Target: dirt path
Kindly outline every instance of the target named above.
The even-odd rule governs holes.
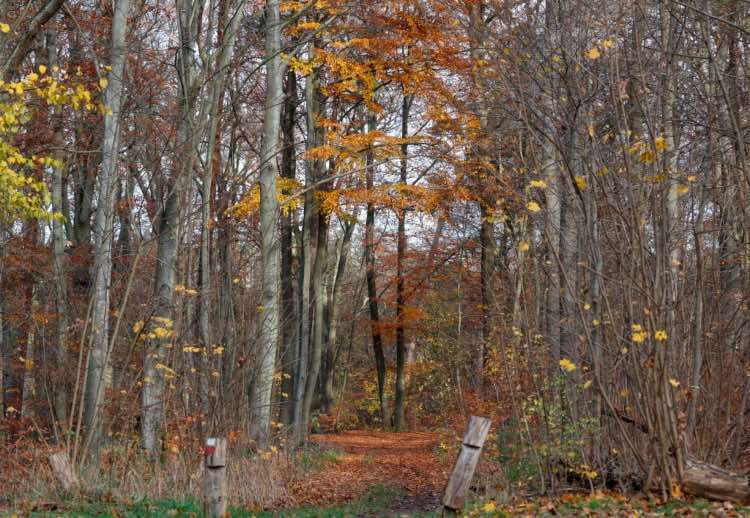
[[[449,468],[449,460],[440,458],[435,449],[440,439],[437,433],[400,433],[369,431],[353,431],[334,434],[313,435],[312,440],[323,448],[341,452],[333,462],[328,462],[322,471],[305,482],[304,487],[299,488],[306,499],[317,504],[324,502],[337,503],[357,500],[370,492],[373,487],[395,488],[403,490],[403,495],[390,505],[389,511],[393,514],[433,510],[438,507],[440,494],[443,488]]]

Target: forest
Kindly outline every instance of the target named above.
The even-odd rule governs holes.
[[[742,0],[0,0],[0,516],[435,516],[453,512],[468,516],[750,516],[750,2]],[[463,460],[472,458],[455,506],[449,497]]]

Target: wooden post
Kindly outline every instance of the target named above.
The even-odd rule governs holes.
[[[442,502],[445,509],[450,512],[456,512],[462,508],[485,441],[492,422],[486,418],[471,416],[465,431],[459,456],[447,484]]]
[[[227,511],[227,494],[226,471],[227,443],[225,438],[208,438],[205,443],[204,456],[205,456],[204,471],[204,485],[205,501],[204,508],[205,512],[208,517],[221,517],[225,515]]]
[[[70,462],[68,454],[64,451],[60,451],[52,454],[49,457],[49,461],[53,472],[56,478],[59,480],[65,491],[71,491],[79,485],[79,480]]]

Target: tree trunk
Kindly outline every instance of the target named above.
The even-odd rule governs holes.
[[[30,306],[29,304],[30,316],[26,336],[26,347],[24,357],[24,364],[22,394],[21,409],[21,418],[33,418],[35,415],[33,404],[36,397],[36,386],[34,368],[35,368],[34,361],[36,350],[37,322],[35,316],[39,312],[38,289],[36,282],[32,280],[33,284],[30,291]]]
[[[380,326],[378,297],[375,274],[374,228],[375,224],[375,208],[372,200],[368,198],[366,213],[364,244],[364,257],[366,268],[366,276],[371,334],[377,373],[378,389],[378,394],[381,416],[384,428],[390,426],[390,416],[385,388],[386,378],[386,364]],[[375,170],[373,153],[369,151],[366,157],[366,189],[371,195],[373,187]],[[375,131],[376,125],[374,116],[370,115],[368,123],[368,131]]]
[[[67,335],[69,318],[68,313],[68,302],[65,249],[65,230],[63,220],[54,217],[52,224],[53,263],[55,284],[55,296],[57,332],[55,352],[58,368],[54,377],[53,406],[55,418],[62,429],[67,429],[67,419],[68,391],[64,374],[68,356]],[[54,168],[53,172],[52,197],[52,205],[55,212],[63,216],[63,168]],[[53,31],[47,31],[47,47],[49,68],[52,69],[58,65],[57,48]],[[64,158],[63,151],[63,137],[61,128],[57,127],[55,133],[54,140],[60,151],[56,152],[55,158],[62,163]]]
[[[280,52],[281,46],[281,23],[279,9],[279,0],[267,0],[266,5],[266,88],[265,111],[261,149],[260,200],[262,275],[259,350],[259,366],[255,375],[254,400],[251,404],[252,415],[250,433],[252,437],[262,448],[268,443],[274,370],[279,332],[279,298],[278,287],[280,276],[279,251],[279,207],[276,189],[278,169],[276,160],[279,150],[280,116],[284,100],[283,81],[283,69]]]
[[[281,341],[283,349],[282,358],[283,371],[282,390],[281,423],[294,424],[294,385],[298,351],[297,314],[295,302],[294,277],[293,214],[291,208],[285,208],[281,213]],[[296,165],[294,137],[297,96],[297,82],[296,73],[292,70],[287,70],[287,76],[282,124],[283,147],[282,154],[281,177],[293,181],[296,173]],[[287,190],[284,195],[292,194]]]
[[[180,101],[180,116],[177,129],[179,159],[175,156],[172,178],[162,178],[161,189],[166,195],[164,206],[155,219],[155,231],[157,235],[157,257],[154,282],[155,307],[149,325],[149,335],[153,336],[145,342],[141,426],[143,447],[152,460],[157,459],[162,448],[165,371],[167,347],[173,336],[173,302],[176,272],[176,263],[179,240],[179,227],[181,222],[185,191],[189,185],[195,157],[193,126],[193,113],[195,102],[196,65],[194,61],[193,49],[197,35],[197,26],[200,15],[200,5],[192,0],[177,0],[178,23],[180,27],[181,45],[179,53],[178,72],[182,89]]]
[[[313,338],[311,343],[309,369],[305,391],[303,414],[303,421],[307,426],[310,421],[312,406],[317,387],[325,336],[324,332],[325,318],[325,310],[327,294],[324,282],[328,256],[328,222],[327,217],[317,205],[318,218],[317,247],[316,257],[313,271],[312,284],[314,304]]]
[[[344,234],[337,244],[336,249],[336,263],[332,278],[331,287],[328,294],[327,311],[327,343],[325,363],[326,367],[323,385],[325,411],[329,413],[336,402],[334,387],[334,372],[339,349],[338,344],[338,299],[351,246],[351,240],[355,226],[355,222],[344,222]]]
[[[395,398],[395,415],[394,424],[396,431],[400,431],[405,425],[405,397],[406,385],[405,378],[406,354],[404,309],[405,301],[404,263],[407,243],[405,226],[406,216],[406,207],[398,207],[398,216],[397,259],[396,286],[397,297],[396,306],[396,375]],[[412,100],[410,96],[404,95],[402,103],[401,124],[401,138],[405,140],[408,136],[408,129],[409,117]],[[408,167],[408,144],[404,142],[401,146],[400,173],[400,182],[402,186],[406,186]]]
[[[108,75],[108,87],[105,93],[105,104],[112,111],[105,115],[101,168],[98,178],[98,200],[95,218],[95,242],[93,302],[91,315],[92,329],[87,379],[84,397],[84,424],[87,430],[87,440],[94,466],[98,465],[98,456],[101,440],[103,415],[102,410],[105,371],[109,360],[109,313],[114,211],[113,203],[117,169],[120,117],[122,103],[123,81],[127,50],[125,45],[129,0],[117,0],[112,23],[110,57],[111,70]]]
[[[233,55],[236,36],[243,12],[244,0],[232,2],[227,7],[228,0],[224,0],[220,3],[216,30],[217,48],[212,70],[209,93],[200,111],[208,117],[207,131],[206,160],[203,170],[201,189],[202,202],[201,211],[200,264],[200,302],[198,316],[199,337],[204,348],[209,352],[214,344],[210,322],[212,304],[211,257],[211,233],[213,212],[212,207],[213,182],[214,176],[220,174],[221,164],[221,155],[218,149],[220,143],[219,139],[220,109],[223,103],[227,71]],[[203,394],[203,413],[208,414],[211,408],[216,406],[211,399],[211,394],[217,393],[221,382],[220,378],[214,382],[215,389]],[[221,357],[218,357],[218,365],[207,362],[204,371],[223,372],[221,365]],[[203,372],[204,384],[209,385],[208,372]],[[232,16],[227,23],[227,15]]]

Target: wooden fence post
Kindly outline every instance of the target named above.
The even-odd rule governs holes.
[[[66,451],[62,451],[51,454],[49,457],[49,461],[53,472],[56,478],[59,480],[65,491],[70,491],[76,488],[79,484],[79,480],[71,463],[68,455]]]
[[[485,441],[492,422],[486,418],[471,416],[464,435],[460,453],[448,482],[442,502],[445,509],[450,512],[456,512],[462,508]]]
[[[204,509],[207,516],[212,517],[221,517],[225,515],[227,511],[227,491],[226,472],[227,450],[227,442],[225,438],[208,438],[205,443],[204,456],[205,456],[204,471],[204,488],[205,498]]]

